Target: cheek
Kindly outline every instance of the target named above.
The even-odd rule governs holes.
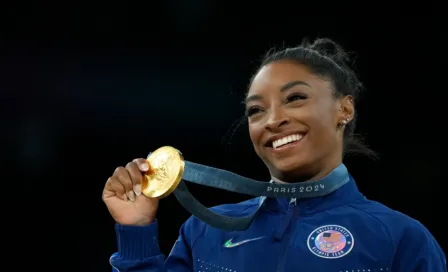
[[[311,128],[312,135],[314,140],[320,144],[325,144],[332,143],[335,137],[336,128],[334,122],[333,117],[330,113],[326,112],[315,113],[315,114],[308,116],[309,124]]]
[[[261,137],[261,133],[260,126],[255,123],[249,123],[248,125],[249,135],[251,140],[255,147],[261,140],[260,137]]]

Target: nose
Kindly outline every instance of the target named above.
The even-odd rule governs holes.
[[[265,125],[265,129],[269,131],[273,131],[274,130],[290,123],[290,118],[281,112],[282,111],[277,110],[276,112],[272,111]]]

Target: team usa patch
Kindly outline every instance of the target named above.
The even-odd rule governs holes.
[[[353,249],[354,245],[354,238],[350,231],[343,227],[338,225],[326,225],[318,228],[313,231],[309,236],[307,240],[307,244],[310,251],[317,256],[323,258],[329,259],[333,259],[340,258],[348,254]]]

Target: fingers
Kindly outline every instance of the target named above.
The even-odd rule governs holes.
[[[107,180],[104,192],[103,194],[103,198],[105,199],[112,196],[116,196],[121,199],[125,201],[128,199],[126,194],[126,190],[123,184],[114,176],[112,176]]]
[[[142,186],[141,184],[143,179],[144,174],[141,172],[146,172],[150,169],[149,164],[146,159],[135,159],[124,167],[117,167],[112,176],[108,180],[106,184],[105,191],[105,196],[115,195],[121,199],[126,201],[128,200],[135,201],[136,196],[141,196]]]
[[[126,191],[127,198],[131,201],[135,201],[136,196],[133,190],[134,184],[138,182],[133,180],[130,173],[129,172],[128,168],[120,167],[118,167],[115,171],[113,176],[115,176],[118,180],[124,187]],[[140,178],[136,178],[140,180],[142,179]]]
[[[131,179],[132,183],[132,189],[136,196],[140,196],[142,189],[142,185],[141,185],[143,177],[142,171],[140,169],[137,163],[133,161],[134,162],[131,162],[126,165],[126,169]],[[132,193],[131,191],[130,194]]]

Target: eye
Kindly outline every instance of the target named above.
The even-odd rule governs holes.
[[[307,96],[303,94],[297,93],[293,93],[289,95],[288,95],[286,99],[287,103],[296,101],[297,100],[302,100],[307,99]]]
[[[257,113],[261,112],[261,108],[257,107],[258,106],[254,106],[249,108],[246,110],[246,116],[249,117]]]

